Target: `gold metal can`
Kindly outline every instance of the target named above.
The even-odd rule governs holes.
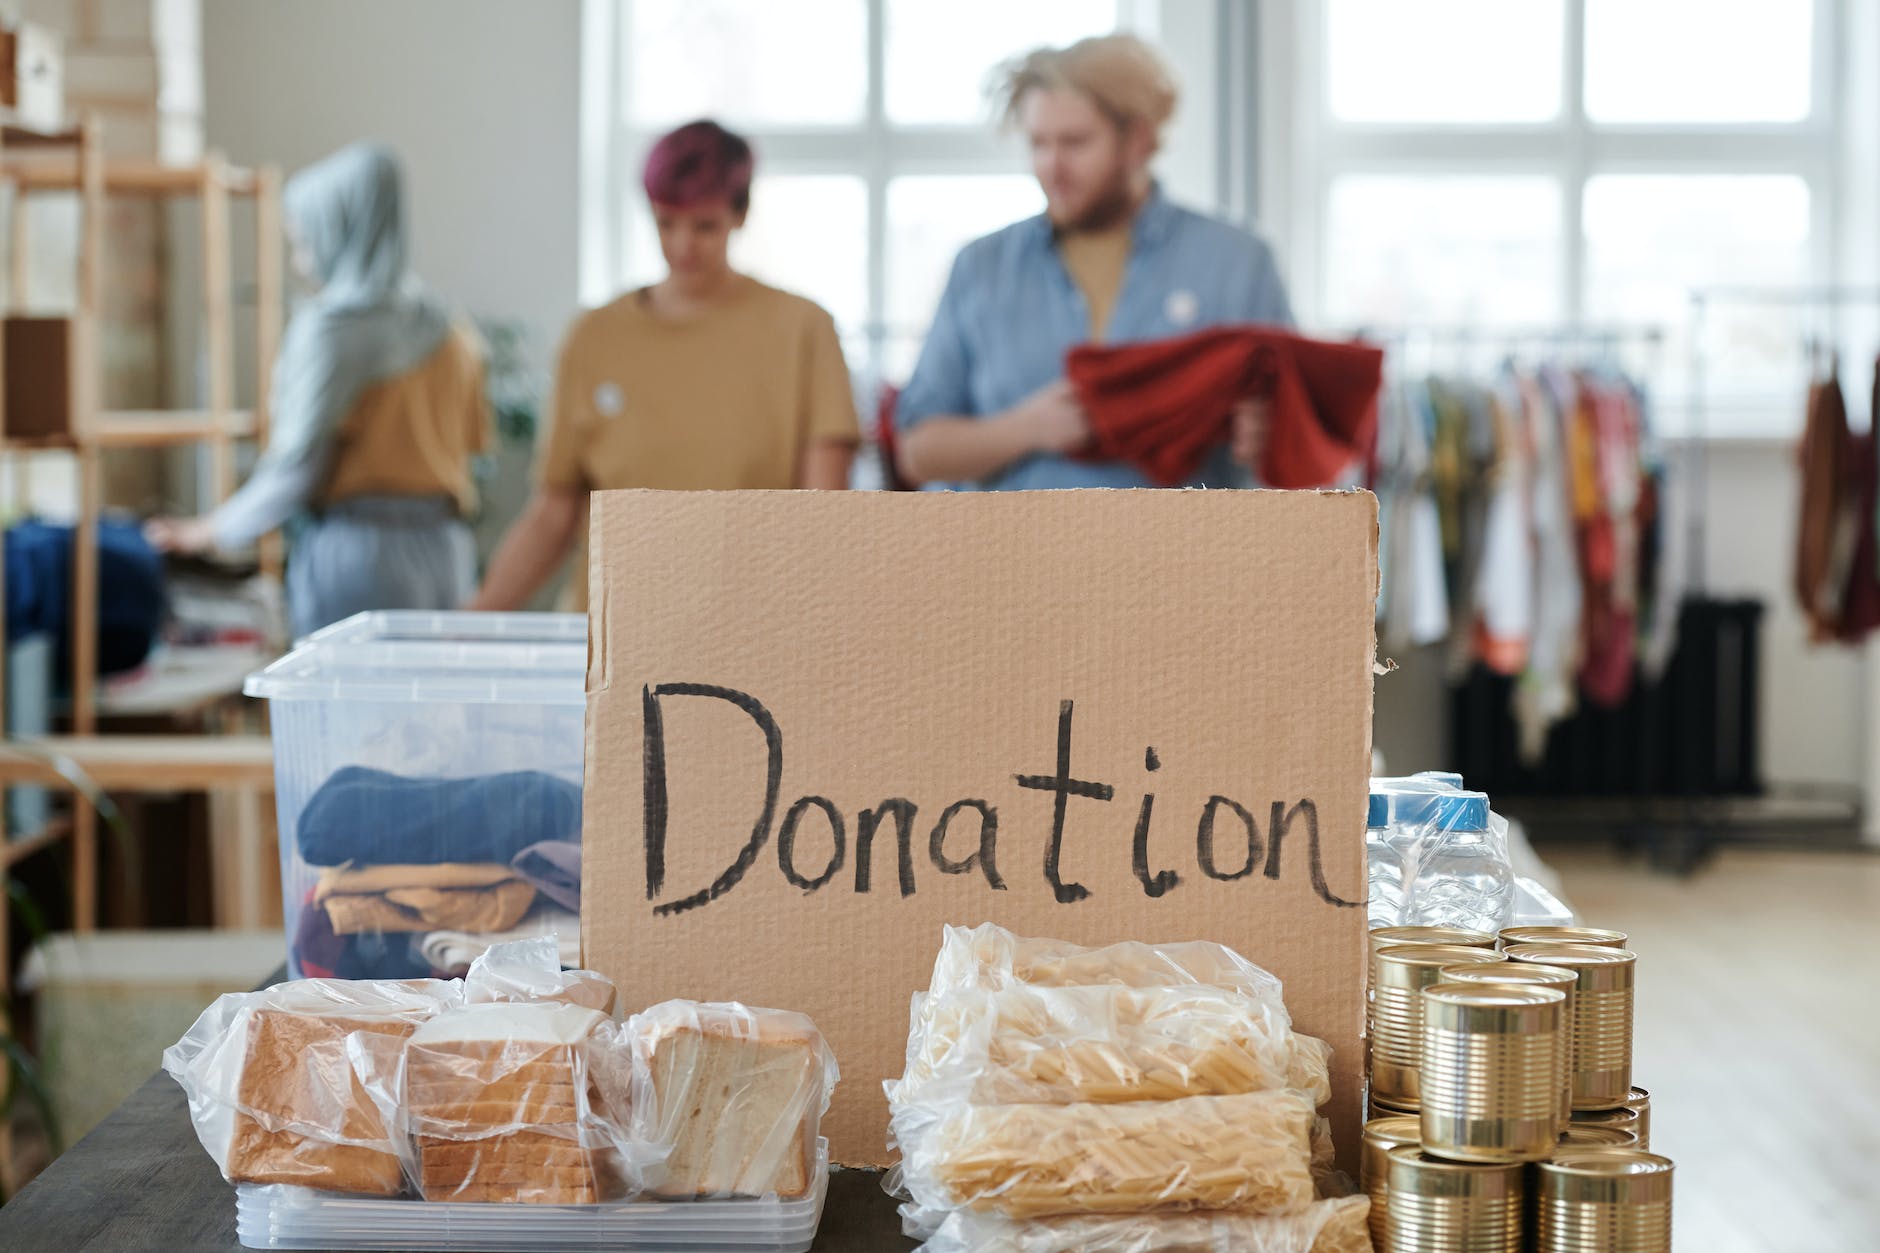
[[[1501,929],[1497,938],[1496,947],[1504,949],[1517,945],[1540,944],[1559,944],[1586,945],[1598,947],[1627,948],[1628,937],[1626,933],[1610,929],[1557,926],[1518,926]]]
[[[1416,1147],[1394,1149],[1389,1155],[1389,1203],[1383,1248],[1396,1253],[1518,1253],[1522,1248],[1524,1217],[1524,1167],[1520,1164],[1469,1163],[1444,1160]]]
[[[1538,1167],[1536,1217],[1537,1249],[1542,1253],[1669,1253],[1671,1247],[1673,1162],[1643,1151],[1602,1150],[1562,1154]]]
[[[1573,1000],[1572,1051],[1572,1107],[1575,1112],[1623,1106],[1631,1090],[1634,980],[1637,956],[1629,950],[1605,947],[1542,944],[1518,945],[1502,950],[1511,962],[1554,966],[1573,970],[1578,977]]]
[[[1567,997],[1562,1007],[1561,1046],[1559,1053],[1559,1077],[1560,1095],[1558,1127],[1563,1130],[1570,1121],[1571,1109],[1573,993],[1578,981],[1577,972],[1565,968],[1528,963],[1507,962],[1500,964],[1473,963],[1447,968],[1442,973],[1443,981],[1478,985],[1495,984],[1553,987]]]
[[[1417,1115],[1375,1118],[1364,1125],[1360,1153],[1360,1188],[1372,1199],[1368,1220],[1373,1243],[1380,1249],[1386,1248],[1386,1217],[1388,1209],[1388,1187],[1389,1155],[1394,1149],[1420,1146],[1420,1125]]]
[[[1403,945],[1422,944],[1455,945],[1465,947],[1491,949],[1498,947],[1495,936],[1487,932],[1452,927],[1432,926],[1377,927],[1369,932],[1369,964],[1367,988],[1375,989],[1378,979],[1377,956],[1383,948]]]
[[[1560,1137],[1556,1156],[1577,1150],[1624,1149],[1642,1149],[1637,1133],[1625,1127],[1575,1122],[1569,1125]]]
[[[1636,1130],[1642,1146],[1649,1147],[1651,1099],[1648,1090],[1634,1086],[1630,1090],[1625,1107],[1635,1110],[1639,1115],[1639,1125]]]
[[[1576,1111],[1573,1117],[1573,1125],[1581,1126],[1620,1128],[1630,1131],[1637,1138],[1639,1148],[1649,1150],[1649,1129],[1643,1115],[1637,1110],[1624,1105],[1613,1109]]]
[[[1503,1163],[1544,1160],[1556,1150],[1559,1132],[1561,1024],[1566,994],[1552,987],[1442,983],[1424,989],[1424,1042],[1419,1072],[1422,1143],[1429,1152],[1454,1160]]]
[[[1366,1122],[1398,1117],[1407,1117],[1413,1120],[1417,1120],[1418,1112],[1415,1108],[1398,1106],[1372,1098],[1366,1101]]]
[[[1422,1046],[1422,989],[1441,981],[1441,971],[1448,966],[1471,963],[1505,963],[1505,956],[1491,948],[1438,945],[1408,945],[1383,948],[1377,956],[1379,981],[1368,1009],[1371,1050],[1370,1089],[1372,1099],[1403,1108],[1418,1109],[1418,1063]]]

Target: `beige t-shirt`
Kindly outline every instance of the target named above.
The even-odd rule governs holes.
[[[665,489],[786,489],[796,486],[803,451],[813,440],[857,441],[859,432],[851,384],[832,318],[813,302],[742,277],[736,289],[707,314],[687,321],[664,320],[649,309],[644,291],[631,292],[579,318],[565,337],[558,367],[548,433],[539,473],[545,486],[588,491],[639,487]]]
[[[1057,240],[1061,261],[1085,300],[1089,313],[1089,333],[1093,341],[1104,340],[1110,318],[1119,297],[1133,243],[1133,225],[1126,222],[1118,226],[1101,230],[1071,232],[1060,236]]]
[[[477,499],[470,468],[471,458],[489,447],[491,416],[485,386],[484,350],[480,338],[471,326],[459,322],[427,360],[409,372],[366,387],[337,432],[331,472],[319,496],[323,505],[359,496],[451,496],[465,516],[474,511]]]

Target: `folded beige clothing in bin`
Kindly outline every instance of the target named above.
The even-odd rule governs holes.
[[[494,933],[514,928],[535,901],[536,889],[506,865],[477,863],[442,865],[377,865],[366,867],[336,867],[322,871],[312,899],[325,911],[335,936],[363,933],[450,930]]]
[[[627,1029],[644,1056],[656,1112],[655,1139],[670,1147],[663,1180],[653,1191],[666,1197],[805,1196],[813,1189],[819,1125],[839,1075],[835,1059],[813,1022],[802,1014],[723,1003],[674,1001],[659,1004],[630,1019]]]
[[[977,1106],[946,1103],[898,1107],[893,1130],[903,1149],[902,1180],[918,1209],[927,1212],[966,1209],[1020,1218],[1079,1213],[1129,1214],[1166,1209],[1236,1209],[1254,1213],[1292,1213],[1306,1208],[1315,1197],[1309,1165],[1316,1114],[1308,1097],[1289,1089],[1232,1096],[1202,1096],[1162,1102],[1111,1104]]]
[[[1021,1221],[961,1210],[950,1215],[920,1253],[1372,1253],[1367,1221],[1370,1203],[1365,1195],[1317,1202],[1296,1214],[1259,1216],[1229,1212],[1056,1217]]]
[[[387,1196],[403,1191],[402,1144],[382,1105],[372,1097],[352,1063],[350,1041],[363,1036],[393,1050],[457,998],[458,984],[444,981],[369,982],[304,980],[251,993],[227,994],[210,1005],[182,1039],[164,1052],[163,1066],[185,1088],[198,1137],[230,1182],[278,1183]]]
[[[1294,1036],[1284,1016],[1264,1000],[1198,983],[1167,987],[1097,986],[1037,986],[1014,983],[998,990],[966,987],[916,997],[905,1078],[892,1095],[900,1101],[957,1098],[976,1103],[1104,1103],[1246,1093],[1291,1087],[1306,1092],[1317,1105],[1329,1100],[1328,1048],[1312,1037]]]

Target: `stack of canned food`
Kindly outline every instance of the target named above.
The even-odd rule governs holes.
[[[1621,932],[1575,927],[1508,927],[1497,935],[1446,927],[1389,927],[1371,931],[1367,1036],[1369,1091],[1361,1164],[1362,1185],[1372,1199],[1372,1236],[1382,1253],[1514,1253],[1531,1247],[1545,1253],[1670,1253],[1672,1162],[1649,1152],[1650,1094],[1631,1084],[1634,956]]]

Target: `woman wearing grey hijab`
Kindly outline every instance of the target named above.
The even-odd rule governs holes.
[[[455,609],[475,588],[474,545],[464,517],[476,506],[469,461],[486,446],[490,415],[483,385],[483,350],[473,331],[454,321],[409,273],[397,161],[382,147],[362,144],[346,148],[298,173],[287,185],[283,205],[296,265],[319,289],[296,309],[283,338],[270,393],[271,440],[248,482],[222,506],[201,518],[152,520],[147,533],[161,549],[183,552],[244,548],[282,524],[296,520],[287,576],[290,618],[297,637],[365,609]]]

